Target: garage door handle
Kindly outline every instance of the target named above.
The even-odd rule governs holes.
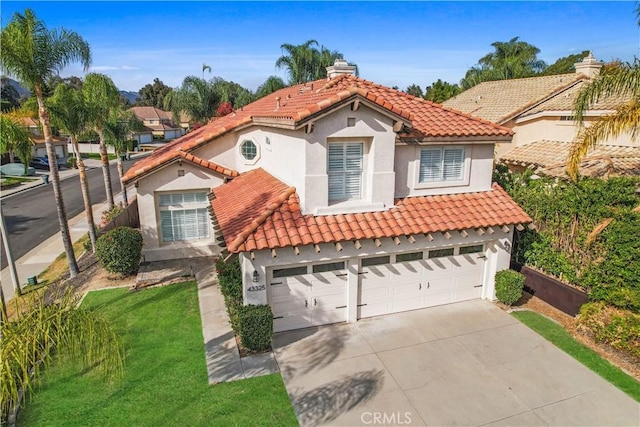
[[[344,274],[336,274],[336,277],[340,277],[347,276],[347,273],[342,273]]]
[[[318,305],[317,304],[317,300],[314,298],[313,302],[314,300],[314,306]]]
[[[345,305],[341,306],[334,307],[337,309],[347,308],[347,306]]]
[[[422,288],[422,286],[420,282],[419,284],[419,290],[423,289]]]
[[[477,259],[487,259],[487,257],[483,255],[484,256],[478,256]]]
[[[475,288],[479,288],[483,286],[482,284],[481,285],[477,285],[473,287]]]
[[[357,307],[361,307],[366,306],[369,304],[358,304]]]
[[[273,317],[274,320],[279,319],[281,319],[285,316],[276,316],[278,317]]]
[[[282,282],[271,282],[270,285],[278,285],[284,283]]]
[[[309,301],[305,300],[305,307],[308,307],[308,302]]]

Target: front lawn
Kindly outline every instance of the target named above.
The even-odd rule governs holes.
[[[124,340],[127,351],[124,382],[120,385],[106,384],[96,377],[82,373],[78,368],[60,365],[52,368],[47,374],[41,386],[19,415],[18,426],[79,426],[95,425],[106,426],[151,426],[168,425],[201,426],[220,425],[298,425],[280,374],[209,386],[207,379],[201,323],[195,281],[131,293],[125,289],[90,292],[82,306],[99,310],[111,320]]]
[[[537,313],[529,311],[517,311],[512,313],[513,316],[556,346],[630,396],[640,403],[640,383],[630,376],[625,373],[602,358],[594,351],[574,339],[563,327],[543,316]]]

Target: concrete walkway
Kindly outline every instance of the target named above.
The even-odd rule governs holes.
[[[279,371],[275,358],[271,352],[240,358],[240,356],[223,297],[216,279],[215,267],[212,265],[196,273],[200,310],[202,320],[208,376],[210,384],[214,384],[271,374]]]

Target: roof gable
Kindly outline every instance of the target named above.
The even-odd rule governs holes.
[[[168,161],[177,156],[179,151],[189,152],[226,134],[254,124],[279,127],[297,127],[318,116],[357,99],[365,100],[410,124],[410,129],[398,135],[400,139],[417,140],[415,139],[458,137],[495,139],[500,138],[508,139],[513,134],[509,129],[432,102],[349,75],[342,75],[330,80],[325,79],[284,88],[243,107],[226,116],[214,119],[202,127],[173,141],[147,158],[140,161],[142,165],[129,171],[124,178],[126,182],[140,177],[134,170],[145,170],[145,163],[156,163],[160,160]]]

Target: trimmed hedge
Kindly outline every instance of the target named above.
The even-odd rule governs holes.
[[[511,305],[518,301],[522,296],[525,278],[526,277],[522,274],[513,270],[503,270],[496,273],[495,280],[496,296],[498,300],[507,305]]]
[[[243,305],[242,284],[242,276],[240,267],[238,257],[234,257],[226,262],[221,257],[215,260],[218,281],[222,293],[224,297],[232,328],[237,336],[240,334],[239,320],[238,319],[239,311]]]
[[[271,343],[273,332],[273,315],[270,305],[249,305],[240,307],[238,319],[239,319],[240,338],[243,346],[252,351],[260,351],[268,349]]]
[[[103,268],[111,273],[117,273],[125,275],[130,275],[137,271],[140,262],[142,249],[143,240],[140,231],[129,227],[119,227],[105,233],[96,240],[96,257]]]

